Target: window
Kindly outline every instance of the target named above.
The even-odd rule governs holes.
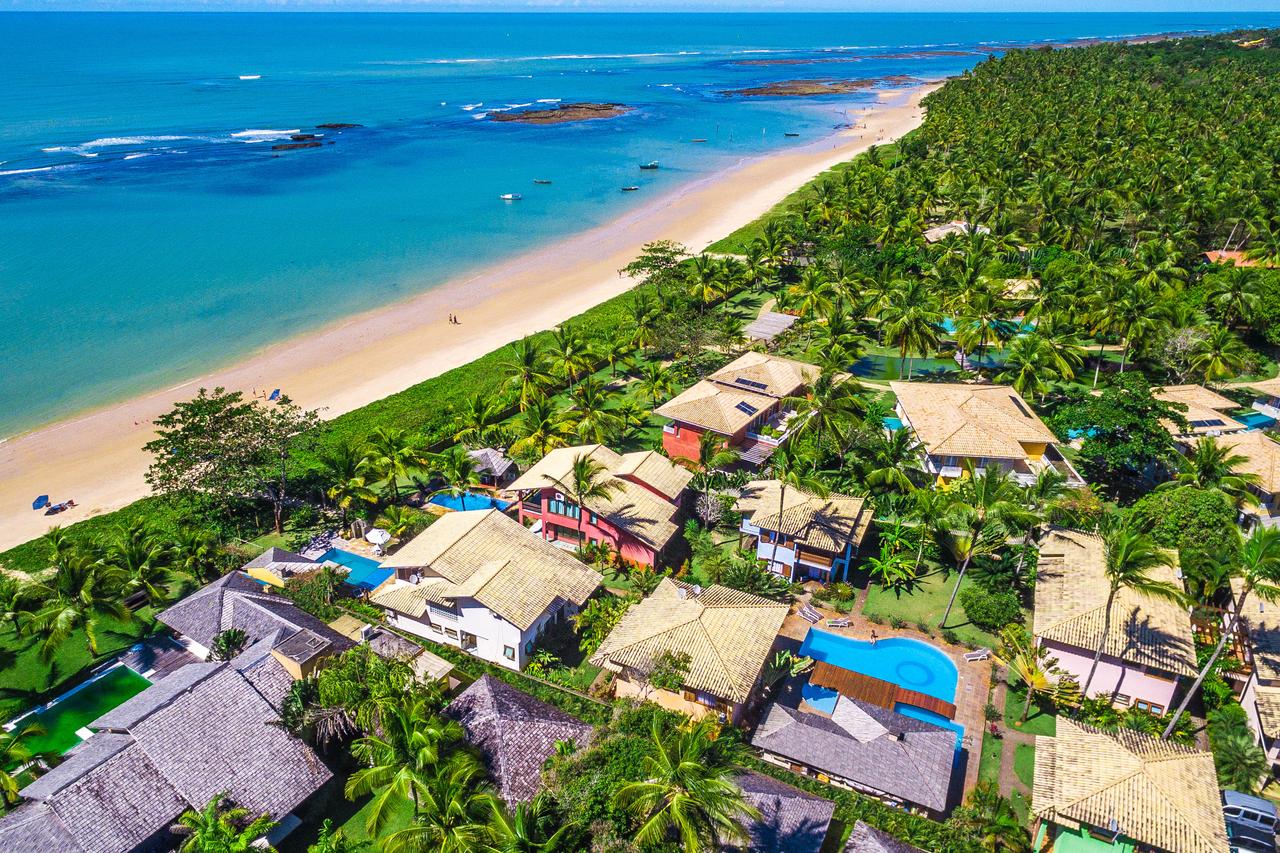
[[[532,641],[528,641],[524,644],[525,654],[532,654],[534,648],[534,644]]]
[[[580,508],[575,504],[562,499],[552,499],[547,502],[548,511],[563,516],[575,519],[580,518]]]
[[[443,634],[443,630],[442,626],[432,623],[431,627],[435,633],[439,634]]]
[[[446,636],[452,639],[459,639],[459,634],[457,630],[450,628],[446,628],[445,631]]]
[[[504,657],[508,660],[515,660],[515,648],[511,646],[505,646],[504,644],[503,653]]]
[[[1113,697],[1113,704],[1125,707],[1128,707],[1131,703],[1133,698],[1128,695],[1116,693]]]

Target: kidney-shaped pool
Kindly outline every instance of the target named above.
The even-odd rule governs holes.
[[[882,639],[874,643],[852,639],[815,628],[809,631],[800,649],[800,654],[855,672],[885,681],[950,703],[955,700],[959,672],[953,661],[945,654],[929,644],[909,638]],[[821,696],[834,697],[833,692],[806,685],[805,698],[816,707],[823,707],[812,700]]]

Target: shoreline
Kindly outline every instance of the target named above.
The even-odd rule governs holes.
[[[51,525],[68,525],[127,505],[150,493],[143,478],[150,459],[141,447],[153,436],[149,422],[204,386],[263,393],[279,387],[303,408],[318,408],[327,420],[474,360],[530,333],[547,329],[631,288],[634,283],[616,272],[637,255],[644,244],[662,239],[677,240],[695,253],[763,215],[818,174],[874,145],[890,142],[919,125],[922,115],[918,101],[944,81],[881,92],[879,102],[860,106],[866,127],[845,129],[795,149],[752,158],[668,192],[614,220],[466,276],[457,277],[407,299],[343,319],[257,351],[233,363],[163,389],[154,390],[21,433],[0,442],[0,551],[43,535]],[[74,498],[77,507],[53,517],[30,509],[32,499],[45,493],[56,503]],[[458,314],[462,325],[449,325],[446,314]]]

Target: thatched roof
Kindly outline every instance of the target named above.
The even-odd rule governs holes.
[[[1213,755],[1126,729],[1105,732],[1063,716],[1058,719],[1055,737],[1037,736],[1032,808],[1037,817],[1073,828],[1081,826],[1114,831],[1150,847],[1180,853],[1224,853],[1228,848]]]

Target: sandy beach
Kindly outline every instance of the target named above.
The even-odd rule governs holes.
[[[149,422],[201,388],[219,386],[251,392],[281,388],[303,407],[321,409],[326,418],[344,413],[470,361],[530,333],[546,329],[628,289],[633,283],[617,273],[648,241],[673,239],[697,251],[757,218],[817,174],[875,144],[893,140],[920,124],[919,100],[939,83],[887,92],[863,113],[865,125],[795,150],[745,162],[664,195],[609,223],[467,277],[436,286],[406,301],[368,312],[263,350],[241,362],[173,386],[17,436],[0,445],[0,550],[42,535],[54,523],[66,525],[119,508],[149,493],[143,476],[150,458],[141,449],[152,436]],[[56,502],[74,499],[77,506],[52,518],[31,509],[31,500],[46,493]],[[458,314],[462,325],[449,325],[447,314]]]

